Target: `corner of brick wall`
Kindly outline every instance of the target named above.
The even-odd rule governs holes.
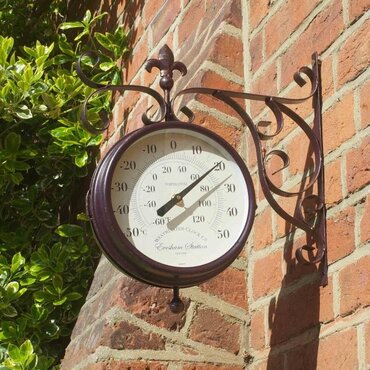
[[[141,284],[120,273],[103,257],[97,269],[86,303],[82,309],[62,364],[62,370],[166,369],[171,370],[228,370],[365,369],[370,366],[370,215],[369,185],[370,83],[370,0],[247,0],[215,1],[205,0],[112,1],[101,6],[110,9],[110,17],[131,29],[133,53],[124,70],[125,83],[140,84],[157,89],[158,76],[144,72],[143,65],[147,57],[156,57],[161,46],[166,42],[175,52],[175,58],[184,62],[190,72],[183,78],[178,78],[174,90],[179,90],[187,86],[204,86],[290,96],[303,96],[306,90],[294,85],[293,74],[301,66],[310,64],[312,51],[318,51],[322,62],[323,113],[326,190],[328,213],[329,285],[320,289],[317,268],[298,265],[293,252],[305,242],[304,235],[283,220],[271,210],[259,188],[253,143],[235,115],[227,108],[204,96],[196,96],[184,101],[195,113],[198,123],[215,131],[227,139],[245,159],[254,179],[258,201],[258,208],[254,226],[244,251],[234,263],[220,275],[199,286],[180,291],[187,306],[184,313],[175,315],[169,312],[167,304],[171,298],[171,291]],[[154,103],[146,96],[130,93],[118,98],[110,128],[102,148],[102,155],[125,133],[141,126],[141,114]],[[272,178],[278,184],[286,183],[294,188],[301,178],[306,161],[305,150],[307,143],[297,128],[287,119],[282,135],[266,144],[266,149],[283,148],[291,154],[291,166]],[[255,122],[271,118],[260,103],[245,103]],[[298,111],[308,122],[312,121],[311,107],[303,104]],[[294,212],[296,199],[278,199],[287,211]],[[272,172],[280,163],[271,160],[267,169]]]
[[[246,265],[246,255],[242,254],[228,269],[215,278],[199,286],[179,291],[185,303],[185,311],[180,314],[170,313],[168,305],[172,297],[171,290],[152,287],[135,281],[119,272],[103,257],[96,271],[91,288],[74,329],[71,342],[67,349],[62,365],[62,370],[73,369],[182,369],[193,370],[197,369],[240,370],[244,368],[244,350],[246,346],[248,317]],[[193,85],[243,90],[244,86],[242,23],[242,13],[240,1],[170,0],[138,3],[132,27],[132,56],[125,66],[123,78],[125,83],[145,85],[158,90],[158,76],[156,72],[150,74],[143,69],[147,58],[156,57],[161,46],[166,42],[174,51],[176,60],[182,60],[188,67],[188,74],[181,78],[178,73],[174,91]],[[144,94],[125,93],[116,103],[111,124],[102,148],[102,155],[124,134],[141,126],[141,114],[154,103]],[[237,148],[241,147],[242,133],[241,123],[224,107],[218,108],[213,101],[204,97],[193,97],[185,103],[197,114],[199,124],[210,128],[226,138]],[[111,7],[116,11],[122,11],[126,5],[115,2]],[[118,21],[123,21],[123,14],[117,14]]]

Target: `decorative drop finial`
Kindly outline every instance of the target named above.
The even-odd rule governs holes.
[[[174,287],[173,290],[173,298],[169,305],[170,307],[171,312],[175,313],[179,313],[183,311],[184,309],[184,304],[180,298],[179,295],[179,289],[178,287]]]

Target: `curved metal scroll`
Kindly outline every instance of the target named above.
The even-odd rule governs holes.
[[[110,91],[111,93],[118,91],[123,94],[126,91],[135,91],[147,94],[153,98],[158,103],[160,114],[158,120],[152,120],[148,118],[147,114],[151,107],[142,115],[142,120],[145,125],[161,122],[165,117],[168,108],[166,102],[160,93],[150,88],[138,85],[114,85],[97,83],[91,79],[84,73],[81,64],[81,59],[86,56],[96,59],[93,68],[99,63],[99,56],[94,52],[87,52],[80,56],[77,62],[76,70],[79,77],[86,85],[95,89],[86,99],[82,107],[81,121],[87,130],[95,134],[99,134],[109,128],[110,120],[108,112],[104,110],[98,113],[103,123],[101,127],[96,127],[88,120],[88,106],[91,99],[95,96]]]
[[[256,149],[258,172],[262,190],[271,207],[284,219],[296,227],[301,229],[307,234],[307,244],[296,250],[296,257],[299,262],[305,264],[312,264],[321,263],[322,285],[327,285],[326,221],[326,215],[324,187],[323,156],[321,116],[321,86],[320,63],[316,52],[313,56],[313,68],[303,67],[294,75],[295,82],[300,86],[305,85],[308,79],[311,86],[310,94],[300,98],[290,98],[238,92],[204,87],[187,88],[178,92],[171,101],[170,92],[174,84],[172,71],[177,70],[184,76],[187,72],[186,66],[181,62],[174,60],[174,56],[170,48],[166,44],[160,50],[158,59],[150,59],[146,62],[145,69],[150,73],[154,66],[160,70],[160,77],[159,84],[163,91],[163,97],[156,91],[150,88],[136,85],[103,85],[92,80],[82,71],[81,60],[86,55],[94,60],[93,69],[99,62],[99,57],[96,53],[90,52],[82,55],[77,63],[77,72],[82,81],[87,85],[95,89],[88,97],[83,106],[81,120],[88,130],[94,133],[98,133],[108,128],[109,124],[109,117],[107,111],[99,112],[103,125],[98,129],[89,122],[87,105],[94,96],[108,91],[115,92],[136,91],[147,94],[156,100],[159,107],[159,119],[154,121],[149,119],[147,115],[148,110],[141,116],[145,125],[165,121],[180,121],[172,109],[175,98],[188,94],[203,94],[210,95],[225,103],[237,113],[244,124],[248,127]],[[309,141],[314,159],[314,167],[310,173],[308,183],[297,192],[289,192],[278,187],[270,180],[266,170],[266,162],[269,157],[276,156],[282,160],[283,164],[281,170],[289,166],[289,155],[282,150],[275,149],[266,154],[262,149],[262,141],[269,140],[277,136],[282,131],[284,124],[284,116],[287,116],[300,127]],[[272,134],[263,133],[259,129],[260,123],[255,124],[244,108],[239,105],[235,99],[241,99],[264,102],[271,111],[276,121],[276,128]],[[314,110],[314,123],[312,128],[293,110],[288,106],[299,104],[312,99]],[[283,197],[290,197],[297,196],[299,209],[292,215],[285,211],[274,198],[274,194]],[[188,107],[184,106],[179,110],[188,118],[188,123],[193,121],[194,115]],[[307,220],[302,211],[308,211],[304,204],[309,201],[312,203],[310,213],[314,221]],[[317,194],[311,194],[304,197],[304,193],[312,190],[317,184]]]
[[[294,79],[300,87],[307,83],[303,76],[307,77],[311,84],[311,90],[308,96],[296,99],[247,93],[243,93],[225,90],[199,87],[185,89],[177,93],[176,98],[186,94],[202,94],[211,95],[231,107],[239,116],[244,124],[248,127],[256,149],[258,171],[261,187],[266,199],[273,209],[284,219],[296,227],[302,229],[307,234],[307,244],[296,250],[296,257],[299,262],[305,264],[311,264],[322,263],[322,274],[321,285],[327,285],[327,279],[326,228],[324,194],[323,150],[322,145],[320,65],[316,52],[313,56],[313,68],[303,67],[294,75]],[[281,158],[283,162],[282,169],[289,166],[289,157],[287,153],[281,150],[273,150],[265,154],[260,141],[272,139],[280,133],[284,125],[284,114],[299,126],[308,138],[314,159],[314,166],[309,178],[309,182],[298,191],[294,192],[288,192],[276,186],[270,179],[266,170],[266,162],[267,158],[275,155]],[[264,101],[266,105],[272,112],[276,120],[276,128],[274,133],[268,135],[259,131],[259,124],[255,124],[244,108],[239,105],[234,99],[241,99],[256,101]],[[314,124],[312,128],[294,111],[287,106],[301,103],[310,99],[313,99],[314,113]],[[273,194],[285,197],[298,196],[298,210],[293,216],[286,212],[274,198]],[[314,216],[314,222],[309,222],[302,212],[307,201],[313,203],[309,213]],[[305,193],[312,190],[317,183],[317,195],[313,194],[303,197]]]

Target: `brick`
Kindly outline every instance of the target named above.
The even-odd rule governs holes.
[[[356,328],[353,327],[346,330],[340,331],[320,340],[319,343],[317,358],[317,369],[334,369],[339,370],[356,369],[358,368],[357,355],[357,335]]]
[[[332,291],[325,288],[319,288],[319,281],[301,286],[294,291],[287,294],[281,294],[276,300],[272,298],[269,308],[269,321],[270,343],[271,346],[281,343],[298,335],[310,329],[319,331],[320,322],[331,320],[333,317]]]
[[[317,356],[316,356],[318,349],[319,344],[319,340],[318,339],[302,344],[295,347],[290,351],[287,352],[287,369],[305,369],[309,370],[310,369],[315,370],[313,369],[318,369],[317,364]]]
[[[364,207],[360,223],[360,229],[361,237],[360,239],[362,244],[364,244],[368,241],[370,240],[370,196],[367,196]]]
[[[273,184],[279,188],[281,188],[283,184],[283,175],[282,169],[284,165],[283,161],[279,156],[275,155],[270,155],[266,164],[266,172],[268,176],[268,177]]]
[[[165,347],[165,341],[158,334],[145,332],[140,328],[132,324],[122,321],[123,322],[116,323],[112,326],[106,326],[101,334],[102,339],[99,344],[113,349],[117,349],[121,350],[125,349],[156,350],[163,350]]]
[[[251,90],[254,94],[271,95],[277,95],[277,77],[276,64],[272,63],[261,75],[261,76],[252,83]],[[258,115],[265,107],[265,102],[253,101],[251,103],[251,108],[252,118]]]
[[[370,305],[370,276],[368,272],[370,264],[370,257],[366,256],[354,263],[344,268],[340,271],[339,275],[341,291],[340,302],[340,311],[342,315],[347,315],[359,308]]]
[[[108,263],[107,259],[103,256],[102,256],[98,265],[95,271],[94,278],[91,284],[86,300],[88,300],[94,296],[107,284],[122,273],[117,269],[110,263]]]
[[[148,43],[147,36],[144,36],[136,46],[131,55],[126,67],[125,76],[125,83],[128,84],[130,83],[138,71],[142,69],[144,63],[147,59],[148,53]]]
[[[181,8],[181,4],[180,0],[170,0],[172,1],[167,1],[157,14],[151,23],[151,27],[153,35],[153,45],[157,45],[162,38],[167,32],[175,20],[179,13]]]
[[[222,348],[237,355],[240,350],[240,331],[241,327],[239,323],[229,321],[218,312],[207,308],[202,308],[198,310],[190,328],[190,337],[191,339],[216,348]]]
[[[257,70],[258,70],[261,65],[263,61],[263,36],[262,32],[258,32],[253,38],[251,38],[249,46],[249,50],[251,61],[251,69],[254,74]]]
[[[120,138],[122,137],[121,130],[116,130],[112,136],[110,136],[109,140],[107,136],[106,138],[106,142],[104,146],[102,148],[101,146],[100,155],[100,159],[104,157],[105,155]]]
[[[276,291],[281,286],[283,278],[282,267],[282,251],[278,251],[274,252],[265,257],[261,258],[254,262],[253,269],[253,278],[252,282],[253,294],[253,298],[257,299],[272,293]]]
[[[355,247],[354,222],[355,216],[355,212],[353,207],[346,209],[335,216],[334,218],[327,220],[327,233],[328,255],[330,263],[334,262],[352,253]]]
[[[145,29],[150,24],[159,10],[162,6],[164,4],[165,0],[158,0],[156,1],[151,1],[145,2],[142,13],[142,25]]]
[[[325,165],[325,187],[326,203],[328,208],[329,208],[343,199],[342,189],[341,172],[341,158],[338,158],[332,162]]]
[[[144,124],[142,120],[142,115],[147,112],[146,111],[146,107],[148,107],[148,100],[146,97],[145,99],[141,99],[139,104],[135,105],[129,116],[129,119],[126,119],[125,123],[124,130],[126,134],[131,132],[144,126]],[[148,113],[148,117],[150,118],[151,117],[150,113]]]
[[[361,124],[362,128],[367,128],[370,124],[370,104],[369,100],[370,92],[370,80],[368,80],[362,87],[360,93],[360,100],[361,120]]]
[[[225,365],[210,364],[200,363],[198,364],[185,364],[182,366],[182,370],[243,370],[244,368],[240,366],[229,365],[223,366]]]
[[[123,123],[125,119],[125,114],[127,119],[127,106],[126,108],[124,104],[118,104],[116,103],[114,107],[113,114],[113,118],[114,126],[116,129],[120,127]],[[138,96],[137,99],[139,98]]]
[[[215,63],[220,65],[225,68],[242,77],[244,76],[243,49],[243,45],[242,40],[236,37],[226,34],[220,34],[215,40],[211,48],[211,51],[207,59]]]
[[[178,46],[179,49],[176,55],[176,59],[181,61],[188,67],[188,72],[185,78],[180,78],[177,83],[174,90],[179,91],[186,87],[192,87],[199,86],[200,81],[199,79],[200,75],[198,73],[201,68],[204,61],[208,59],[208,55],[213,51],[213,42],[206,44],[206,35],[205,33],[200,36],[198,36],[195,43],[195,37],[189,37],[187,41],[183,44]]]
[[[95,325],[78,337],[68,346],[63,362],[63,368],[69,368],[69,364],[74,365],[84,358],[88,355],[94,352],[97,347],[104,346],[114,349],[134,349],[163,350],[165,347],[165,340],[155,333],[145,332],[140,328],[132,324],[124,322],[120,322],[113,325],[104,321],[100,321]]]
[[[285,369],[284,364],[284,354],[280,353],[276,354],[269,354],[268,359],[266,360],[262,360],[261,362],[257,363],[255,367],[253,367],[253,370],[283,370]]]
[[[313,264],[305,264],[298,262],[295,256],[296,250],[303,247],[303,246],[307,245],[307,237],[303,236],[299,238],[295,238],[293,232],[291,236],[287,238],[284,247],[284,258],[286,262],[286,272],[284,278],[284,284],[287,285],[293,283],[297,281],[305,276],[310,275],[315,272],[319,267]],[[305,252],[303,252],[305,258],[309,259],[310,256]]]
[[[260,23],[263,18],[267,16],[271,6],[271,0],[253,0],[249,2],[249,15],[250,13],[249,21],[251,29],[252,30]]]
[[[205,15],[206,10],[205,8],[205,4],[204,0],[195,0],[190,3],[183,17],[179,26],[178,33],[178,41],[181,46],[189,36],[191,34],[196,32],[202,19]]]
[[[221,75],[212,71],[208,70],[209,71],[201,71],[200,86],[213,89],[233,90],[231,91],[242,92],[244,87],[236,83],[230,81],[226,79]],[[216,109],[221,112],[240,119],[240,116],[230,107],[216,98],[213,97],[207,94],[200,94],[196,96],[196,100],[203,104]],[[244,104],[244,100],[238,98],[237,102]]]
[[[136,104],[142,96],[143,94],[139,92],[135,91],[125,91],[121,96],[121,97],[117,102],[115,108],[116,108],[118,104],[118,109],[120,112],[121,118],[121,122],[125,120],[130,112],[132,111]],[[132,82],[131,84],[134,85],[140,85],[140,80],[139,78],[135,78]]]
[[[260,350],[265,347],[265,326],[264,311],[262,310],[263,311],[258,311],[253,313],[251,317],[250,332],[249,330],[250,336],[250,345],[253,349],[254,350]]]
[[[256,148],[253,140],[251,135],[249,131],[245,134],[247,135],[246,141],[247,139],[247,149],[248,153],[247,158],[247,164],[249,169],[252,169],[257,163]]]
[[[309,138],[302,132],[301,132],[293,138],[287,146],[287,152],[290,158],[290,162],[288,167],[290,175],[295,175],[299,173],[303,173],[310,168],[312,168],[314,164],[312,148],[310,144]]]
[[[266,38],[266,56],[269,58],[296,29],[310,13],[321,0],[304,0],[298,2],[294,0],[288,0],[283,4],[267,23],[265,28]]]
[[[239,128],[233,126],[227,125],[213,116],[200,111],[192,110],[195,115],[195,120],[194,122],[204,127],[209,129],[217,134],[226,140],[230,144],[235,148],[239,147],[242,137],[242,130]]]
[[[141,21],[141,17],[137,16],[133,15],[135,14],[124,13],[122,24],[126,24],[131,25],[135,22],[134,28],[131,28],[131,31],[128,45],[131,50],[134,49],[139,42],[145,35],[145,30]],[[131,19],[129,18],[133,16],[138,19],[130,20]]]
[[[183,299],[185,306],[184,312],[176,314],[172,313],[169,308],[169,303],[172,299],[172,291],[169,289],[162,289],[153,287],[131,279],[123,275],[118,281],[114,289],[105,290],[101,293],[96,301],[91,303],[91,309],[97,317],[101,316],[112,307],[120,307],[142,319],[156,326],[170,330],[180,330],[183,326],[185,322],[185,317],[189,302],[187,299]]]
[[[259,214],[255,217],[253,229],[254,231],[254,250],[260,250],[271,244],[273,240],[272,229],[272,221],[271,208],[267,207],[263,212]]]
[[[334,94],[334,87],[333,66],[333,57],[329,55],[325,59],[321,59],[322,63],[321,64],[321,79],[322,96],[324,101]]]
[[[347,188],[350,193],[354,192],[362,188],[367,185],[370,181],[370,137],[367,136],[360,144],[359,147],[352,150],[348,153],[346,158],[347,164]]]
[[[353,80],[368,68],[370,64],[370,19],[363,26],[348,38],[339,51],[338,58],[338,83],[339,87],[349,81]]]
[[[100,321],[90,329],[86,331],[79,337],[69,344],[66,350],[64,357],[62,361],[62,366],[63,370],[73,369],[75,365],[80,362],[89,355],[98,347],[101,340],[101,333],[103,332],[105,324],[104,321]]]
[[[349,3],[349,15],[350,21],[351,23],[358,18],[363,15],[366,11],[370,9],[370,1],[368,0],[351,0]]]
[[[247,289],[246,284],[245,271],[232,268],[228,268],[220,274],[201,285],[200,284],[200,289],[205,292],[209,293],[216,296],[224,301],[242,308],[247,310]],[[231,285],[233,288],[229,289]]]
[[[289,214],[293,216],[297,214],[300,211],[299,206],[299,202],[298,197],[294,196],[292,197],[281,197],[277,198],[278,204]],[[278,215],[277,214],[276,221],[276,237],[279,238],[288,234],[295,230],[295,226],[294,226],[288,221]],[[292,192],[298,190],[295,188],[293,189],[288,189],[289,192]]]
[[[324,150],[324,154],[331,152],[354,135],[355,131],[353,112],[353,97],[350,93],[346,95],[338,102],[323,114],[323,128]]]
[[[83,368],[83,370],[166,370],[168,367],[168,365],[164,363],[160,363],[156,361],[133,361],[121,360],[123,361],[115,360],[108,360],[102,363],[90,364]],[[68,370],[66,369],[62,368],[64,370]]]
[[[370,322],[367,322],[365,325],[365,350],[366,362],[369,366],[370,362]]]
[[[281,88],[286,87],[291,81],[296,70],[302,66],[307,65],[310,60],[312,54],[315,50],[320,54],[328,48],[338,37],[344,28],[342,12],[342,3],[338,1],[334,0],[328,7],[318,14],[304,31],[297,41],[292,45],[282,57],[282,65],[285,67],[282,69],[281,84]]]
[[[241,4],[241,0],[232,0],[228,1],[222,0],[206,0],[206,12],[201,24],[200,32],[207,28],[207,32],[212,35],[218,32],[222,23],[225,23],[241,30],[243,21],[242,17]]]

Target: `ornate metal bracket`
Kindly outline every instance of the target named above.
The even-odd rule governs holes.
[[[173,109],[175,99],[186,94],[203,94],[210,95],[225,103],[237,113],[241,121],[249,130],[256,149],[258,172],[262,190],[268,202],[278,215],[291,224],[305,232],[307,237],[307,243],[296,250],[296,258],[299,263],[306,264],[320,264],[322,286],[327,285],[327,275],[326,216],[324,180],[324,168],[321,111],[321,86],[320,63],[317,53],[313,54],[312,61],[312,67],[302,67],[294,76],[295,82],[301,87],[306,84],[305,76],[311,84],[311,91],[309,95],[301,98],[293,99],[275,96],[236,92],[211,88],[198,87],[185,89],[179,92],[171,99],[170,93],[174,84],[173,71],[178,69],[184,76],[187,72],[186,66],[182,63],[174,60],[174,55],[166,44],[159,52],[159,59],[148,59],[145,69],[150,73],[153,67],[160,69],[160,86],[164,91],[163,97],[156,91],[150,88],[136,85],[100,85],[88,78],[82,70],[80,60],[77,65],[77,73],[85,84],[96,89],[86,100],[83,107],[81,119],[86,128],[93,133],[104,131],[109,125],[108,112],[100,113],[104,125],[98,129],[89,122],[87,115],[87,108],[89,100],[96,94],[108,91],[116,92],[137,91],[147,94],[155,99],[159,106],[160,118],[154,121],[149,119],[146,111],[142,116],[143,123],[147,125],[164,121],[179,121]],[[266,165],[267,159],[272,156],[278,156],[283,162],[283,169],[289,166],[289,157],[287,153],[281,150],[273,150],[266,154],[262,148],[262,141],[269,140],[277,136],[282,130],[284,126],[284,116],[288,117],[300,127],[309,141],[314,160],[314,165],[312,169],[305,169],[310,173],[308,184],[304,186],[304,179],[300,190],[296,192],[288,192],[274,185],[267,174]],[[264,102],[273,114],[276,120],[276,129],[274,133],[268,135],[261,132],[248,113],[235,99],[242,99]],[[289,106],[300,104],[308,100],[312,101],[314,119],[312,127]],[[275,199],[274,195],[285,197],[297,197],[297,211],[292,215],[286,212]],[[185,106],[180,109],[192,123],[194,116],[190,109]],[[173,305],[177,305],[178,292],[175,293]],[[89,53],[90,58],[95,56]],[[316,186],[316,194],[313,192]]]

